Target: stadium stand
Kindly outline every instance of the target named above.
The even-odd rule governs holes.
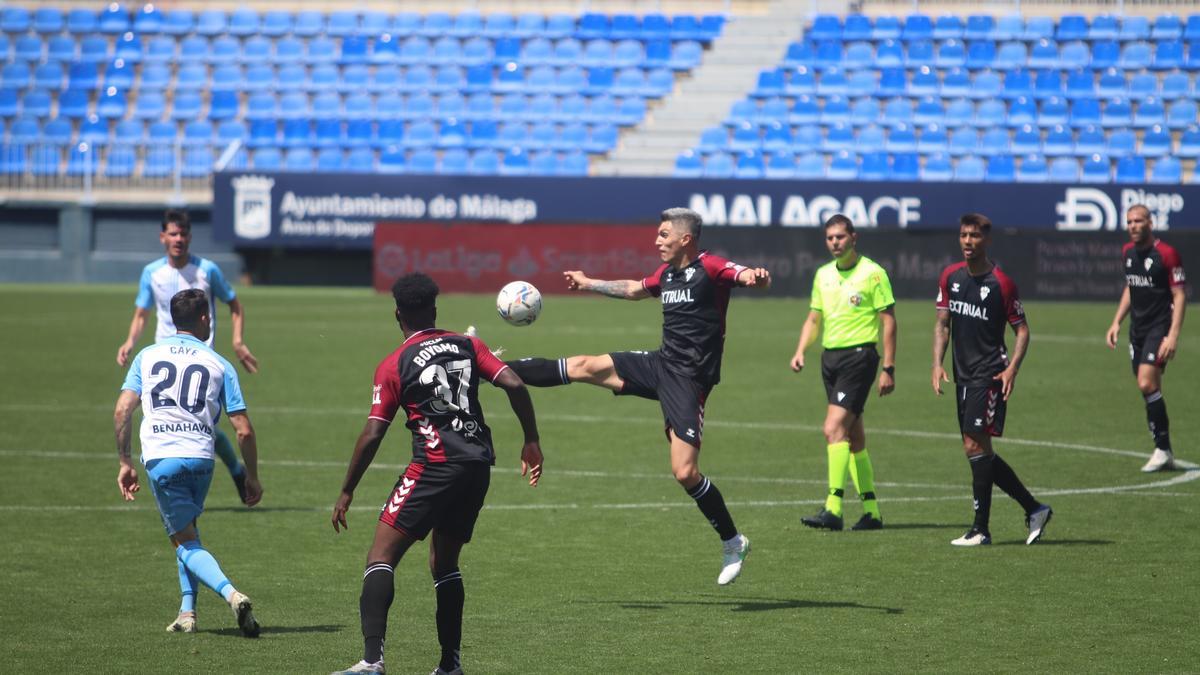
[[[616,146],[620,128],[635,125],[647,115],[648,103],[671,93],[677,77],[698,65],[705,46],[721,34],[723,16],[489,14],[475,12],[414,14],[370,11],[273,11],[134,7],[113,1],[101,9],[4,6],[0,14],[0,117],[7,128],[25,129],[54,114],[55,142],[82,154],[75,160],[51,162],[52,151],[34,149],[7,153],[2,172],[10,178],[28,175],[82,175],[94,167],[98,177],[163,179],[178,171],[189,180],[207,179],[225,143],[244,142],[251,147],[246,168],[298,171],[324,170],[587,175],[590,155],[604,154]],[[9,131],[5,143],[37,142],[41,127],[26,139]],[[160,133],[132,134],[125,123],[134,121]]]
[[[728,174],[728,152],[768,152],[779,171],[763,171],[766,178],[819,177],[841,180],[937,180],[1139,182],[1180,182],[1195,171],[1195,139],[1199,134],[1194,82],[1200,67],[1200,18],[1126,16],[994,17],[981,14],[964,17],[912,14],[904,17],[817,15],[807,26],[802,39],[789,45],[776,67],[760,72],[752,92],[732,105],[722,127],[709,128],[676,162],[675,176]]]

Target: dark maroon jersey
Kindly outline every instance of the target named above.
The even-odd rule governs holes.
[[[481,340],[434,328],[414,333],[396,350],[384,359],[376,369],[370,418],[390,423],[402,409],[413,438],[413,462],[418,464],[454,462],[487,462],[494,465],[494,453],[491,438],[478,397],[478,386],[480,375],[492,383],[507,366],[493,355]]]
[[[725,332],[725,319],[731,290],[736,284],[737,275],[746,268],[703,250],[695,261],[679,270],[665,263],[653,274],[642,280],[643,287],[654,296],[661,298],[663,313],[663,336],[660,350],[666,367],[673,372],[693,379],[710,387],[719,382]]]
[[[1173,288],[1184,287],[1186,279],[1180,256],[1174,248],[1157,238],[1152,245],[1140,250],[1131,241],[1125,245],[1122,252],[1127,283],[1129,288],[1131,321],[1130,330],[1132,335],[1143,336],[1153,332],[1166,332],[1170,328],[1173,306]]]
[[[1006,324],[1017,327],[1026,321],[1015,283],[998,266],[981,276],[971,276],[965,261],[947,266],[940,277],[936,308],[941,311],[948,311],[950,316],[954,379],[961,386],[982,386],[991,384],[995,375],[1007,368],[1009,362],[1005,342]]]

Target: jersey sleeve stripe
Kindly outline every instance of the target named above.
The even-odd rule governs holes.
[[[490,381],[494,384],[499,377],[501,373],[510,368],[506,363],[503,367],[496,371],[496,372],[493,376]]]
[[[390,425],[394,421],[382,417],[373,415],[369,415],[368,418],[369,419],[379,420],[380,421]]]

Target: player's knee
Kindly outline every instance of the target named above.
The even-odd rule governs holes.
[[[970,457],[991,454],[990,442],[986,438],[968,434],[963,436],[963,445],[966,455]]]
[[[672,470],[674,477],[683,487],[688,488],[693,486],[699,481],[700,477],[698,467],[692,463],[674,466]]]
[[[1146,376],[1139,376],[1137,382],[1138,388],[1143,395],[1148,395],[1153,393],[1159,389],[1159,384],[1154,377]]]
[[[842,425],[834,421],[826,421],[823,428],[823,431],[827,444],[831,444],[844,442],[850,440],[848,432]]]

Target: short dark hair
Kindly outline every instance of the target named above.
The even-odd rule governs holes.
[[[208,298],[204,291],[200,289],[186,289],[175,294],[170,300],[170,311],[173,322],[177,330],[193,332],[200,326],[201,318],[209,313],[210,309]]]
[[[398,278],[391,288],[397,310],[406,315],[433,309],[440,289],[430,276],[420,272],[414,272]]]
[[[986,235],[990,234],[992,223],[988,217],[978,213],[968,213],[960,216],[960,226],[972,226],[978,228],[982,234]]]
[[[1141,210],[1149,221],[1153,222],[1153,215],[1150,209],[1145,204],[1140,203],[1130,206],[1126,211],[1127,214],[1135,210]]]
[[[838,213],[826,220],[823,226],[825,230],[834,226],[841,225],[845,227],[848,233],[852,234],[855,233],[855,228],[851,220],[843,214]]]
[[[186,232],[190,230],[191,226],[190,217],[187,211],[179,209],[167,209],[164,214],[161,225],[161,231],[166,231],[168,225],[172,223],[176,224],[180,229]]]
[[[675,207],[664,210],[660,216],[660,222],[669,222],[674,226],[682,226],[691,234],[694,240],[699,240],[702,227],[702,217],[696,211],[683,207]]]

